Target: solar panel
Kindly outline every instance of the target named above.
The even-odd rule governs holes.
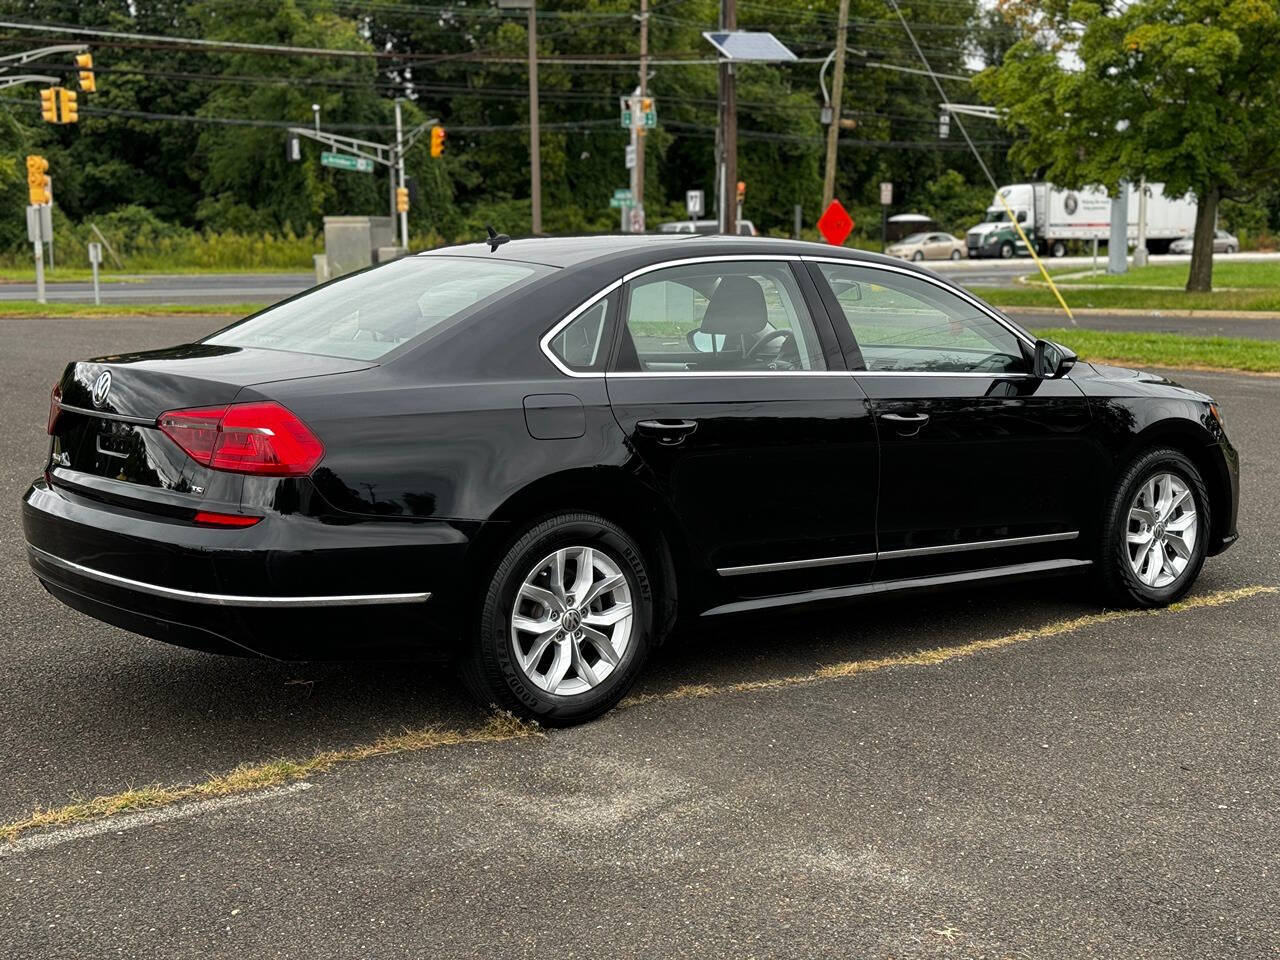
[[[702,36],[712,44],[723,59],[734,61],[777,62],[793,61],[798,58],[772,34],[767,32],[734,31],[732,32],[704,32]]]

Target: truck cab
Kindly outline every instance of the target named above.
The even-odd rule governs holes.
[[[969,258],[986,257],[1011,258],[1016,255],[1025,255],[1029,252],[1010,216],[1010,209],[1028,238],[1034,242],[1037,219],[1035,215],[1034,191],[1031,184],[1016,184],[1000,188],[992,204],[986,211],[984,220],[969,230],[966,235],[966,245]]]

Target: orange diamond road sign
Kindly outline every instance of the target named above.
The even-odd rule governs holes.
[[[841,246],[855,225],[853,219],[838,200],[833,200],[817,222],[818,229],[829,244]]]

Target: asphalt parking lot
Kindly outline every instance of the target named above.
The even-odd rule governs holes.
[[[0,321],[0,576],[0,824],[14,824],[36,810],[140,787],[202,784],[241,765],[341,754],[282,789],[236,793],[0,841],[0,955],[7,957],[478,957],[1280,957],[1280,501],[1280,378],[1191,373],[1174,376],[1218,397],[1243,462],[1241,543],[1209,563],[1185,608],[1148,614],[1104,612],[1079,581],[1051,581],[730,623],[685,632],[662,651],[625,707],[587,727],[494,741],[487,716],[464,700],[446,670],[389,664],[281,664],[212,657],[163,646],[93,622],[47,598],[27,570],[16,505],[44,458],[48,390],[66,359],[185,340],[219,324],[198,318]],[[381,736],[434,729],[373,748]]]

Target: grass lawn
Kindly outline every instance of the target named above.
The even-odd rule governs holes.
[[[1061,279],[1061,285],[1084,284],[1100,284],[1119,287],[1140,285],[1164,287],[1182,291],[1188,278],[1189,263],[1153,264],[1118,275],[1098,274],[1090,276],[1077,276]],[[1215,287],[1259,288],[1280,291],[1280,263],[1235,261],[1225,254],[1214,257],[1213,282]],[[1057,282],[1060,275],[1080,273],[1081,267],[1055,269],[1050,272]]]
[[[298,273],[313,273],[310,263],[294,267],[257,267],[238,269],[220,267],[172,267],[161,269],[145,269],[129,270],[107,269],[105,265],[100,269],[100,281],[104,283],[130,282],[149,275],[177,275]],[[46,265],[45,275],[46,283],[81,282],[92,282],[92,269],[87,266],[58,266],[56,270],[49,270]],[[34,266],[0,266],[0,284],[11,283],[35,283]]]
[[[1035,331],[1037,336],[1063,343],[1073,349],[1085,360],[1117,362],[1130,366],[1249,371],[1257,373],[1280,373],[1280,341],[1261,341],[1239,338],[1199,337],[1162,333],[1140,333],[1095,331],[1076,328],[1043,328]]]
[[[267,305],[262,303],[158,304],[134,305],[105,304],[98,306],[91,304],[57,302],[40,304],[33,300],[0,301],[0,318],[53,317],[120,317],[190,315],[201,315],[243,317],[262,309]]]
[[[1064,283],[1059,287],[1071,308],[1090,308],[1217,311],[1234,310],[1280,311],[1280,288],[1188,294],[1181,290],[1145,290],[1120,286],[1097,289],[1075,289]],[[968,287],[971,292],[994,305],[1003,308],[1032,307],[1060,307],[1051,290],[1045,286],[1012,288]],[[1280,265],[1271,265],[1271,269],[1280,270]]]

